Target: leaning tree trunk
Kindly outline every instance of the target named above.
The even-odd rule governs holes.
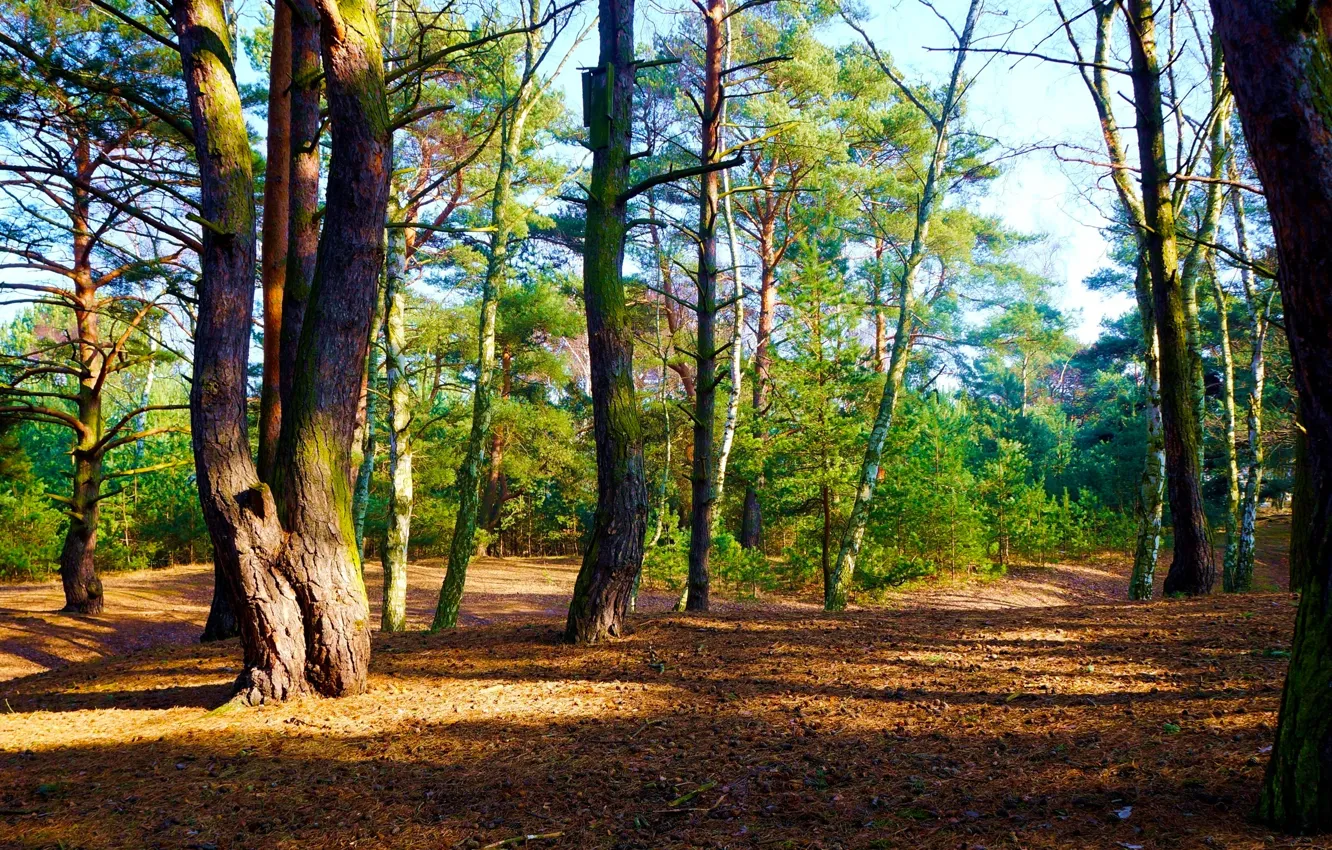
[[[385,303],[383,332],[385,345],[385,365],[388,400],[388,432],[390,495],[386,540],[382,558],[384,585],[380,627],[384,631],[403,631],[406,624],[407,561],[414,498],[413,475],[411,390],[406,378],[406,230],[393,226],[387,232],[387,254],[384,293]]]
[[[882,451],[892,426],[896,403],[905,377],[912,330],[912,303],[915,277],[925,257],[930,224],[939,200],[947,190],[942,184],[942,175],[947,162],[953,123],[966,88],[963,71],[982,6],[981,0],[972,0],[962,32],[958,36],[958,48],[939,114],[928,116],[933,125],[934,141],[918,207],[912,242],[899,281],[898,293],[899,317],[883,392],[867,445],[852,509],[843,532],[836,563],[825,586],[825,609],[831,611],[845,608],[878,477]]]
[[[513,170],[521,153],[526,113],[526,96],[529,79],[526,75],[508,115],[502,118],[501,148],[491,207],[492,232],[479,316],[477,374],[473,397],[472,422],[464,457],[457,474],[459,503],[446,574],[442,584],[431,630],[456,627],[468,566],[476,550],[475,541],[480,503],[480,482],[485,446],[490,437],[493,402],[493,376],[495,371],[498,298],[507,272],[509,243],[513,235],[516,212],[512,190]]]
[[[1179,270],[1175,233],[1176,221],[1166,160],[1160,73],[1156,53],[1154,8],[1144,0],[1130,0],[1129,8],[1134,89],[1141,170],[1142,196],[1146,228],[1141,241],[1145,248],[1152,285],[1157,335],[1160,348],[1162,414],[1167,467],[1167,489],[1174,525],[1174,558],[1164,586],[1165,593],[1204,594],[1210,591],[1215,577],[1202,497],[1199,455],[1201,428],[1194,408],[1184,287]]]
[[[634,80],[633,0],[599,0],[600,62],[591,82],[602,87],[606,118],[590,115],[591,121],[605,121],[605,143],[594,150],[588,199],[584,259],[584,296],[589,346],[598,486],[597,508],[569,610],[565,636],[570,642],[591,643],[621,634],[634,579],[641,567],[648,501],[633,372],[633,320],[625,298],[622,274],[628,205],[622,194],[629,188],[632,99]]]
[[[1332,624],[1332,336],[1332,292],[1326,283],[1332,276],[1332,117],[1325,93],[1332,90],[1332,22],[1323,6],[1278,3],[1273,0],[1213,0],[1214,14],[1230,67],[1232,86],[1256,168],[1263,182],[1278,249],[1281,294],[1307,446],[1308,501],[1306,542],[1310,574],[1302,587],[1289,666],[1272,753],[1258,807],[1258,817],[1277,828],[1296,833],[1332,831]]]
[[[1155,327],[1151,288],[1144,258],[1140,258],[1135,290],[1140,310],[1145,344],[1143,366],[1146,430],[1146,451],[1138,498],[1139,524],[1129,595],[1132,600],[1150,600],[1154,593],[1155,572],[1159,558],[1166,470],[1161,412],[1159,346]]]
[[[259,479],[250,452],[246,416],[247,366],[253,306],[255,255],[251,153],[240,97],[233,77],[227,25],[221,0],[177,0],[175,12],[200,174],[203,227],[191,405],[191,431],[201,504],[214,549],[215,573],[222,580],[217,595],[228,594],[235,604],[244,654],[244,668],[236,683],[239,699],[249,702],[285,699],[307,691],[305,675],[306,648],[300,612],[290,580],[274,566],[283,538],[271,492]]]
[[[726,220],[732,271],[734,282],[730,361],[730,387],[726,416],[724,422],[722,444],[717,467],[715,500],[720,504],[724,496],[727,467],[739,421],[743,371],[744,288],[740,272],[740,255],[731,204],[729,171],[723,172],[724,212]]]

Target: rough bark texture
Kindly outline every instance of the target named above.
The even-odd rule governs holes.
[[[315,273],[297,352],[290,402],[285,404],[276,491],[289,538],[283,552],[283,569],[291,576],[306,624],[307,678],[316,690],[328,696],[360,693],[365,687],[370,652],[368,608],[352,522],[351,445],[378,281],[384,258],[382,237],[388,199],[390,127],[385,98],[382,58],[374,5],[366,0],[329,0],[321,5],[321,42],[332,133],[332,151]]]
[[[535,71],[536,51],[533,38],[529,36],[523,78],[508,114],[501,119],[500,155],[491,202],[491,234],[479,316],[477,374],[474,391],[471,429],[456,481],[459,494],[459,505],[446,573],[441,589],[431,630],[456,627],[468,564],[476,551],[475,541],[480,507],[480,480],[486,445],[491,436],[498,304],[509,262],[509,246],[520,211],[516,209],[512,189],[513,173],[520,155],[529,103],[529,92]]]
[[[1308,501],[1306,530],[1294,529],[1292,539],[1306,532],[1310,574],[1302,589],[1289,668],[1274,744],[1258,809],[1261,820],[1292,833],[1332,831],[1332,625],[1332,377],[1332,251],[1332,43],[1332,9],[1326,4],[1291,3],[1278,0],[1213,0],[1214,13],[1230,68],[1233,89],[1255,165],[1263,183],[1278,247],[1281,294],[1307,446]]]
[[[632,96],[634,79],[633,0],[599,0],[600,73],[609,76],[608,143],[594,152],[587,215],[584,263],[584,296],[588,330],[599,497],[591,533],[570,606],[565,635],[570,642],[596,642],[621,633],[634,579],[641,568],[648,500],[633,374],[633,329],[622,280],[627,207],[622,194],[628,187]]]
[[[1210,591],[1215,575],[1202,498],[1199,453],[1201,430],[1194,403],[1184,288],[1179,269],[1175,235],[1176,220],[1165,151],[1160,72],[1156,54],[1154,9],[1149,2],[1130,0],[1128,7],[1130,19],[1133,87],[1135,97],[1145,231],[1142,237],[1152,284],[1156,329],[1160,352],[1162,412],[1167,469],[1167,488],[1174,528],[1174,556],[1164,587],[1165,593],[1204,594]]]
[[[277,2],[274,7],[270,68],[261,257],[261,274],[263,309],[263,359],[258,438],[258,468],[261,480],[271,480],[281,426],[280,359],[283,300],[288,259],[291,149],[292,14],[288,2]]]
[[[226,20],[220,0],[177,0],[175,11],[201,179],[201,215],[212,225],[204,227],[191,406],[192,438],[201,503],[214,548],[215,568],[237,606],[245,666],[237,681],[238,696],[248,702],[285,699],[306,691],[305,648],[300,613],[291,584],[274,566],[282,536],[270,490],[259,479],[250,454],[245,410],[248,351],[253,306],[255,247],[250,149],[228,45]]]

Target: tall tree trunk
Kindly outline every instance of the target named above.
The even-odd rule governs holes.
[[[255,246],[251,152],[237,84],[221,0],[176,0],[175,13],[200,173],[203,228],[193,380],[191,390],[191,429],[200,499],[214,549],[215,573],[220,580],[213,607],[217,613],[223,594],[236,601],[245,665],[236,683],[239,699],[250,702],[287,699],[309,689],[304,675],[306,648],[300,612],[290,580],[275,565],[283,539],[270,489],[260,481],[250,453],[245,410],[248,355],[254,291]]]
[[[738,424],[742,386],[743,360],[744,300],[745,292],[740,271],[741,261],[732,202],[730,174],[729,169],[722,172],[722,200],[727,232],[731,272],[734,281],[730,362],[730,390],[716,477],[716,502],[720,505],[723,501],[727,467]],[[732,51],[731,16],[724,14],[725,64],[730,66]],[[719,106],[718,143],[719,148],[725,145],[726,105],[724,92]],[[723,3],[724,13],[727,6]]]
[[[1258,292],[1252,272],[1245,266],[1241,270],[1250,324],[1251,355],[1250,360],[1250,391],[1247,403],[1247,466],[1239,520],[1239,537],[1234,562],[1234,583],[1237,590],[1251,590],[1254,569],[1256,521],[1264,471],[1264,452],[1262,442],[1262,409],[1265,384],[1265,344],[1273,292],[1263,296]],[[1233,191],[1232,196],[1238,251],[1245,261],[1249,259],[1245,207],[1239,191]]]
[[[292,61],[290,107],[291,114],[287,252],[288,262],[283,291],[281,334],[279,346],[281,404],[288,404],[293,384],[298,346],[315,271],[320,228],[319,218],[320,153],[319,148],[322,75],[321,71],[319,14],[313,0],[290,0],[293,10],[291,20],[291,53]]]
[[[771,218],[765,218],[761,229],[758,250],[760,266],[759,309],[757,320],[754,361],[755,367],[755,380],[753,392],[753,427],[757,436],[762,439],[762,423],[769,405],[772,361],[771,341],[776,309],[776,273],[773,243],[775,236],[775,221]],[[761,462],[756,480],[747,483],[743,510],[740,544],[747,549],[761,548],[763,535],[762,508],[759,494],[765,483]]]
[[[381,620],[381,629],[386,632],[403,631],[406,626],[407,564],[414,496],[411,433],[412,416],[410,387],[406,379],[405,332],[406,272],[406,229],[394,227],[387,230],[387,253],[384,295],[386,304],[383,325],[388,403],[388,431],[390,494],[386,541],[382,557],[384,580]]]
[[[352,511],[355,547],[359,556],[364,556],[364,528],[378,446],[376,427],[378,400],[379,349],[373,340],[382,324],[385,282],[377,293],[371,321],[371,340],[364,365],[365,387],[364,418],[361,428],[361,456],[354,482]],[[388,261],[388,256],[386,251],[386,268]]]
[[[1281,292],[1303,426],[1307,437],[1309,578],[1302,586],[1289,666],[1272,753],[1258,807],[1260,819],[1295,834],[1332,831],[1332,676],[1332,336],[1332,292],[1326,284],[1332,273],[1332,119],[1325,93],[1332,90],[1332,15],[1323,4],[1290,5],[1268,0],[1213,0],[1214,14],[1230,67],[1232,85],[1256,168],[1263,183],[1278,248]]]
[[[720,209],[720,176],[715,170],[701,175],[699,206],[696,323],[696,393],[694,409],[691,518],[686,611],[705,611],[709,609],[710,576],[709,569],[714,501],[714,462],[717,346],[715,328],[717,313],[717,226]],[[706,167],[719,161],[724,92],[722,88],[723,39],[722,32],[724,9],[723,0],[707,0],[705,13],[704,76],[700,163]]]
[[[496,333],[498,302],[507,272],[509,246],[517,213],[512,191],[513,172],[520,154],[525,125],[527,93],[534,61],[534,50],[529,39],[528,62],[523,81],[507,116],[501,119],[501,148],[491,207],[491,235],[479,317],[477,375],[473,396],[472,422],[466,449],[456,477],[459,501],[446,574],[442,584],[431,630],[456,627],[468,566],[476,550],[475,541],[480,501],[480,481],[486,445],[491,432],[493,379],[496,360]]]
[[[622,194],[629,188],[629,166],[634,75],[633,0],[599,0],[600,59],[594,78],[600,76],[607,95],[606,142],[594,150],[587,214],[584,260],[584,297],[587,320],[592,382],[594,436],[597,456],[598,497],[595,517],[570,606],[565,636],[570,642],[589,643],[620,635],[634,579],[641,567],[646,526],[647,500],[641,436],[633,377],[633,321],[625,299],[622,272],[628,208]]]
[[[102,407],[102,396],[107,366],[100,336],[98,295],[91,269],[93,242],[89,221],[89,197],[81,191],[75,191],[71,210],[72,240],[74,264],[74,313],[80,374],[76,391],[76,408],[78,424],[72,449],[72,489],[67,512],[70,519],[60,557],[60,571],[65,599],[64,612],[93,615],[102,613],[104,605],[103,588],[95,566],[99,499],[101,495],[104,426]],[[86,173],[91,163],[90,147],[86,139],[76,143],[75,164],[81,173]]]
[[[261,256],[261,273],[263,308],[263,360],[258,437],[258,468],[261,480],[271,480],[281,428],[281,386],[280,371],[282,314],[290,232],[290,190],[292,113],[291,108],[292,74],[292,8],[286,1],[274,4],[269,83],[267,134]]]
[[[1138,265],[1135,281],[1135,293],[1142,321],[1144,352],[1144,376],[1146,432],[1146,450],[1137,506],[1139,525],[1129,591],[1130,599],[1145,600],[1153,596],[1155,573],[1159,557],[1166,469],[1161,403],[1160,348],[1155,319],[1154,298],[1144,238],[1148,230],[1142,201],[1133,182],[1113,105],[1115,94],[1107,69],[1111,68],[1114,22],[1119,6],[1115,0],[1092,0],[1096,24],[1093,60],[1079,67],[1097,112],[1111,168],[1110,176],[1125,214],[1136,230]],[[1079,60],[1084,57],[1069,19],[1055,0],[1067,38]]]
[[[283,552],[283,568],[291,575],[305,621],[308,654],[305,672],[313,688],[325,695],[355,694],[364,691],[370,653],[368,607],[353,530],[350,463],[352,437],[378,282],[384,258],[383,235],[390,176],[390,131],[375,5],[367,0],[324,0],[321,4],[321,42],[332,134],[332,144],[323,223],[314,278],[297,352],[290,404],[284,406],[276,491],[289,536]]]
[[[1229,299],[1218,277],[1213,272],[1211,276],[1218,317],[1218,329],[1223,371],[1222,391],[1223,437],[1226,462],[1226,477],[1227,493],[1225,522],[1226,544],[1223,560],[1223,589],[1226,593],[1247,590],[1238,586],[1237,559],[1239,546],[1240,508],[1241,497],[1238,450],[1236,445],[1237,429],[1233,352],[1229,323]]]
[[[1140,256],[1135,288],[1142,322],[1145,343],[1143,368],[1145,402],[1144,411],[1146,422],[1146,450],[1138,500],[1139,523],[1133,569],[1130,580],[1129,597],[1134,600],[1150,600],[1154,593],[1155,571],[1158,563],[1162,524],[1166,466],[1161,411],[1159,345],[1155,328],[1153,302],[1145,256]]]
[[[930,222],[944,189],[940,181],[946,164],[953,123],[966,87],[963,77],[965,63],[982,5],[981,0],[971,0],[964,28],[958,37],[958,49],[939,115],[929,117],[933,125],[934,141],[918,207],[911,246],[898,282],[899,316],[883,392],[868,441],[852,509],[843,532],[836,563],[825,589],[825,610],[842,610],[845,606],[878,477],[881,454],[891,428],[897,400],[906,372],[912,327],[912,303],[916,274],[925,258]]]
[[[1133,84],[1136,108],[1144,217],[1147,228],[1143,238],[1153,290],[1155,323],[1160,350],[1162,411],[1167,467],[1167,488],[1174,526],[1174,556],[1165,584],[1165,593],[1204,594],[1210,591],[1215,575],[1202,500],[1199,455],[1201,429],[1194,406],[1188,337],[1188,319],[1183,281],[1179,272],[1175,235],[1176,221],[1166,158],[1161,90],[1161,74],[1156,55],[1154,7],[1143,0],[1129,0]]]

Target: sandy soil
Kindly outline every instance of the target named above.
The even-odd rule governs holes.
[[[212,586],[211,566],[191,565],[165,569],[105,575],[106,614],[96,617],[74,617],[58,613],[63,601],[59,582],[0,585],[0,682],[63,667],[74,662],[129,653],[157,646],[196,642],[206,618]],[[945,577],[932,584],[888,596],[881,604],[888,607],[958,610],[989,610],[1114,602],[1124,599],[1129,564],[1121,557],[1107,557],[1080,564],[1015,567],[1002,579],[983,582]],[[460,619],[463,626],[564,616],[578,568],[578,559],[480,558],[471,564]],[[1259,526],[1259,589],[1282,590],[1285,586],[1288,516],[1264,517]],[[438,558],[412,564],[409,574],[408,628],[425,628],[430,622],[446,563]],[[801,597],[784,596],[761,600],[720,600],[719,611],[820,610],[817,593]],[[373,619],[377,620],[381,597],[378,564],[370,564],[366,575]],[[647,592],[639,602],[643,612],[667,611],[675,600],[670,594]],[[1168,550],[1157,576],[1162,581],[1168,566]]]

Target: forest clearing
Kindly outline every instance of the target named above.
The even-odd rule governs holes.
[[[929,587],[906,591],[883,606],[826,616],[810,603],[735,601],[700,620],[669,613],[670,595],[658,595],[627,638],[601,647],[571,648],[557,642],[559,625],[529,583],[571,581],[515,558],[504,588],[505,560],[479,561],[477,596],[464,598],[465,622],[493,619],[446,635],[378,633],[367,693],[342,700],[307,699],[253,711],[224,709],[237,668],[232,645],[193,643],[207,608],[206,584],[172,569],[163,576],[194,634],[0,684],[0,818],[6,847],[330,847],[461,848],[525,846],[585,848],[857,848],[1272,847],[1274,837],[1248,819],[1273,729],[1294,604],[1290,594],[1271,592],[1134,606],[1112,598],[1127,576],[1123,557],[1097,562],[1103,588],[1063,575],[1058,565],[949,589],[951,609]],[[1260,530],[1260,583],[1278,582],[1283,573],[1283,518]],[[16,588],[0,588],[0,630],[14,628]],[[412,595],[412,618],[429,619],[429,605]],[[1327,846],[1305,839],[1281,839],[1274,846]],[[1036,585],[1049,595],[1032,605]]]
[[[1332,803],[1332,0],[191,0],[0,0],[0,846],[37,850],[116,847],[644,848],[1121,848],[1329,846]]]

